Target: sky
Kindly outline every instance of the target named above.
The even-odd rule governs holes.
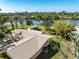
[[[36,11],[41,12],[52,12],[53,11],[60,12],[64,10],[70,12],[79,12],[79,0],[0,0],[0,8],[3,10],[1,11],[0,12],[16,12],[14,11],[22,12],[26,11],[31,12],[38,12]]]

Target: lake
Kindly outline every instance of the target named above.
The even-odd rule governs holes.
[[[54,20],[56,21],[67,22],[74,26],[79,26],[79,20],[65,20],[61,19],[63,20]],[[43,23],[43,21],[34,19],[32,19],[33,26],[34,25],[39,25]],[[20,24],[19,19],[17,23],[19,26]],[[7,25],[11,25],[10,22],[7,22]],[[24,26],[26,23],[26,21],[23,21]],[[15,21],[13,21],[13,24],[15,24]]]
[[[59,20],[57,21],[67,22],[74,26],[79,26],[79,20]]]
[[[79,26],[79,20],[57,20],[55,21],[67,22],[74,26]],[[43,21],[39,21],[33,20],[33,24],[38,24],[36,25],[43,23]]]

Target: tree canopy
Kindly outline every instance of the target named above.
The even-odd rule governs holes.
[[[63,37],[66,37],[68,34],[69,33],[74,30],[74,27],[68,23],[64,22],[56,22],[53,24],[54,25],[50,27],[50,29],[55,31],[57,35],[59,35]]]

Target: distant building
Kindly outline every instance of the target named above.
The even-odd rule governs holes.
[[[42,52],[42,48],[48,46],[49,43],[48,40],[49,37],[46,35],[45,35],[38,31],[32,30],[21,30],[15,29],[17,30],[13,30],[12,33],[13,36],[16,37],[15,33],[16,34],[21,32],[21,36],[19,36],[23,38],[18,40],[17,38],[18,41],[15,42],[11,44],[10,45],[10,46],[5,48],[7,48],[8,55],[13,59],[34,59]]]

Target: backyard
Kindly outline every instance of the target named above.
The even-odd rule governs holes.
[[[40,31],[44,34],[51,36],[50,40],[49,38],[50,44],[48,47],[49,52],[46,54],[43,52],[36,58],[39,59],[74,59],[75,57],[75,43],[72,42],[72,39],[70,39],[68,34],[75,30],[74,28],[74,24],[73,26],[69,21],[65,21],[65,20],[61,22],[61,20],[52,20],[51,17],[49,21],[48,18],[49,20],[48,14],[44,15],[46,14],[42,15],[34,16],[37,18],[33,19],[31,18],[29,19],[20,15],[16,15],[15,17],[15,15],[11,16],[1,16],[0,21],[1,25],[0,26],[0,37],[2,40],[1,39],[2,43],[0,44],[2,44],[1,48],[5,46],[3,44],[5,40],[3,39],[6,38],[7,39],[6,42],[9,43],[11,42],[11,38],[10,37],[8,41],[8,37],[5,35],[8,33],[12,34],[11,33],[11,31],[17,29],[23,29],[27,30],[28,29]],[[6,58],[4,56],[4,55],[0,57]],[[38,25],[35,27],[33,26]]]

